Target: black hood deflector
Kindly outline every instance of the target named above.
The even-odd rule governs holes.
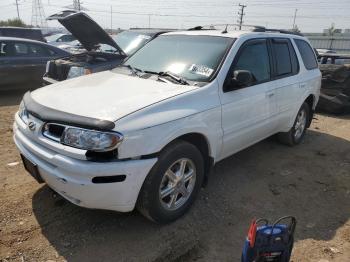
[[[23,102],[28,113],[41,120],[47,122],[52,122],[60,124],[64,124],[79,127],[96,130],[105,131],[112,130],[115,126],[114,122],[108,120],[104,120],[82,116],[69,113],[53,109],[42,105],[36,102],[31,96],[29,91],[23,96]]]

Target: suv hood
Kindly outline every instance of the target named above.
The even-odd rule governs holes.
[[[90,51],[94,49],[97,45],[102,44],[106,44],[111,46],[117,49],[121,53],[119,54],[126,55],[123,51],[111,37],[107,34],[105,30],[100,27],[91,17],[86,14],[82,12],[78,12],[69,10],[66,10],[48,17],[47,20],[57,20],[78,40],[83,46],[86,50]]]
[[[108,71],[75,78],[47,86],[36,90],[31,93],[31,97],[36,102],[46,107],[60,111],[76,115],[104,120],[115,121],[123,117],[141,109],[161,101],[175,96],[199,88],[195,86],[189,86],[167,83],[120,74]]]

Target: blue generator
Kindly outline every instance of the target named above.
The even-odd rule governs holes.
[[[241,261],[244,262],[289,262],[292,251],[294,240],[294,233],[296,225],[296,219],[292,216],[286,216],[279,219],[270,225],[267,219],[263,219],[253,220],[250,226],[242,254]]]

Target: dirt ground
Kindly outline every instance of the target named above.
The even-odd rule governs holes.
[[[148,221],[135,211],[128,214],[80,208],[53,194],[47,186],[38,184],[24,171],[12,139],[12,128],[13,116],[18,106],[18,95],[8,96],[0,93],[0,187],[0,261],[180,261],[239,261],[244,240],[251,219],[255,217],[265,217],[272,220],[284,215],[290,214],[296,216],[298,221],[295,237],[296,239],[291,261],[350,261],[350,116],[337,117],[318,115],[302,144],[292,148],[281,145],[271,138],[261,142],[217,164],[207,186],[203,189],[194,205],[187,215],[172,224],[160,226]]]

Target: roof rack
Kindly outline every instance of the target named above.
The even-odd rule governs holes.
[[[244,25],[234,24],[211,24],[209,25],[198,26],[191,28],[187,29],[188,31],[201,30],[217,30],[217,27],[220,26],[225,26],[226,28],[223,32],[227,32],[227,28],[229,26],[233,26],[238,28],[241,27],[246,28],[250,28],[250,31],[255,32],[273,32],[285,34],[290,34],[294,35],[303,36],[304,35],[298,32],[290,31],[281,29],[277,29],[265,28],[264,26],[250,25],[242,24]],[[237,29],[235,28],[235,30],[239,30]]]
[[[274,29],[262,27],[261,29],[259,28],[253,30],[253,32],[275,32],[283,34],[290,34],[294,35],[303,36],[303,34],[298,32],[286,30],[280,29]]]
[[[226,26],[231,26],[240,27],[240,25],[238,24],[232,24],[226,23],[228,24],[213,24],[198,26],[196,26],[192,28],[187,29],[188,31],[197,30],[217,30],[217,28],[215,27],[221,26],[228,27]],[[248,25],[244,24],[245,25],[241,25],[241,27],[246,27],[256,29],[261,29],[265,27],[253,25]]]

